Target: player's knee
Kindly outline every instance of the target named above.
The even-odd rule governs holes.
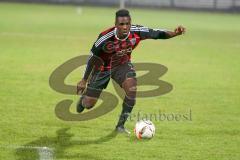
[[[135,98],[136,97],[137,87],[136,86],[132,86],[130,87],[126,90],[126,94],[128,97]]]
[[[84,97],[83,102],[83,104],[84,108],[89,109],[93,108],[97,101],[97,98],[89,97]]]
[[[135,98],[137,90],[137,82],[135,78],[130,78],[126,80],[125,81],[123,87],[125,91],[127,96],[130,97]]]
[[[136,97],[137,90],[137,86],[132,86],[130,87],[125,89],[126,96],[130,98],[131,99],[135,99]]]

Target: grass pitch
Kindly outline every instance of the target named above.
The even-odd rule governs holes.
[[[174,160],[178,159],[187,160],[197,159],[222,160],[240,160],[240,154],[240,108],[240,53],[240,15],[194,12],[189,12],[131,9],[133,24],[141,24],[153,28],[161,28],[172,29],[180,23],[187,28],[187,35],[168,40],[149,40],[142,42],[132,55],[133,62],[152,62],[165,65],[169,70],[161,79],[174,85],[174,89],[164,96],[142,99],[138,99],[132,114],[148,114],[157,113],[189,115],[191,110],[191,120],[153,120],[156,127],[156,136],[150,141],[138,141],[133,134],[129,137],[112,133],[121,109],[121,100],[115,110],[99,118],[93,120],[80,122],[68,122],[58,119],[55,115],[54,110],[57,103],[64,99],[72,99],[75,103],[78,97],[74,95],[66,95],[56,92],[49,87],[48,81],[53,70],[66,61],[74,57],[88,53],[99,32],[113,25],[115,8],[106,8],[26,4],[0,3],[0,111],[1,115],[0,122],[0,159],[9,160],[33,160],[42,158],[39,150],[35,147],[47,147],[53,149],[52,159],[61,160],[76,160],[80,159],[89,160],[114,160],[139,159],[144,160],[155,159]],[[65,83],[75,85],[83,74],[83,68],[79,68],[71,73]],[[137,119],[127,122],[127,127],[132,130]],[[106,91],[116,94],[111,83]],[[148,87],[138,89],[148,90]],[[75,110],[73,105],[71,109]]]

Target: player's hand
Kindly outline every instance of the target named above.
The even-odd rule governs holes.
[[[186,29],[182,26],[178,26],[175,30],[175,34],[177,35],[181,35],[185,33],[186,31]]]
[[[87,81],[83,79],[77,84],[77,94],[82,94],[86,87]]]

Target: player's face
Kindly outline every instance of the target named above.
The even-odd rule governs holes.
[[[116,20],[115,26],[117,29],[117,34],[119,38],[125,38],[128,34],[130,30],[131,26],[131,18],[129,17],[118,17]]]

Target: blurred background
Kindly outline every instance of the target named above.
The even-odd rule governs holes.
[[[120,8],[129,7],[141,7],[162,8],[171,8],[178,9],[205,10],[209,10],[216,11],[214,10],[223,11],[240,12],[240,0],[0,0],[0,1],[11,2],[29,2],[34,3],[32,2],[41,3],[48,3],[69,4],[74,4],[89,5],[93,5],[100,6],[98,5],[107,6],[120,6]]]

